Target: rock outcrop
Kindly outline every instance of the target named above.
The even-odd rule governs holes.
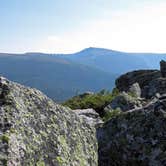
[[[160,71],[156,70],[140,70],[127,73],[119,77],[116,81],[116,86],[121,92],[123,91],[128,92],[132,89],[135,89],[138,95],[141,94],[141,96],[147,99],[151,99],[156,93],[165,94],[166,92],[166,62],[162,60],[160,63]],[[141,93],[140,94],[138,86],[139,84],[140,89],[141,89]],[[138,84],[137,87],[135,84]]]
[[[54,102],[39,91],[34,89],[28,88],[13,82],[1,77],[0,80],[0,165],[18,166],[20,165],[25,166],[29,166],[31,165],[36,166],[74,166],[97,166],[97,143],[95,133],[95,128],[91,126],[82,118],[73,113],[71,110],[54,103]]]
[[[133,71],[125,74],[119,77],[116,81],[116,85],[117,89],[122,92],[122,91],[129,92],[129,90],[133,84],[138,83],[140,87],[141,91],[141,97],[150,98],[156,94],[149,94],[149,92],[151,89],[149,85],[151,82],[152,81],[156,80],[162,77],[160,71],[156,70],[139,70],[137,71]]]
[[[106,123],[104,125],[102,128],[98,129],[99,154],[99,166],[162,166],[166,165],[166,105],[166,96],[162,96],[158,99],[156,99],[143,108],[139,109],[130,110],[130,111],[119,114]]]
[[[99,166],[162,166],[166,165],[166,98],[166,62],[161,60],[160,65],[160,71],[156,70],[143,70],[130,72],[119,77],[116,81],[116,87],[120,92],[120,94],[112,100],[112,102],[105,108],[108,111],[114,110],[118,108],[122,110],[120,113],[116,114],[100,128],[98,130],[97,135],[99,146]]]

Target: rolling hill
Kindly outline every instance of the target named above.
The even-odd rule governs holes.
[[[0,75],[28,86],[36,88],[42,91],[48,95],[48,96],[57,101],[63,101],[72,96],[86,91],[98,91],[104,88],[107,89],[111,89],[114,84],[115,75],[112,75],[95,68],[84,65],[78,64],[69,60],[68,60],[47,54],[37,53],[29,53],[25,54],[0,54]]]

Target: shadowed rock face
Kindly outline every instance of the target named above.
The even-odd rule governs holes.
[[[87,124],[83,119],[79,117],[70,110],[59,105],[54,103],[53,101],[37,90],[25,87],[16,83],[11,82],[1,77],[0,80],[0,150],[0,165],[11,165],[15,166],[19,165],[28,166],[33,165],[41,166],[45,165],[52,166],[58,166],[62,165],[67,166],[97,166],[97,143],[95,133],[95,129]]]
[[[162,60],[160,63],[160,67],[161,75],[162,77],[166,77],[166,61]]]
[[[137,71],[133,71],[125,74],[119,77],[116,81],[116,87],[121,91],[127,91],[125,92],[129,91],[130,88],[134,83],[138,83],[140,87],[142,92],[141,93],[144,98],[147,94],[146,93],[148,84],[152,81],[156,79],[160,78],[161,74],[160,75],[160,71],[156,70],[139,70]]]
[[[163,59],[160,63],[160,71],[156,70],[143,70],[133,71],[125,74],[119,77],[116,81],[116,87],[121,91],[129,92],[131,88],[132,87],[134,86],[137,82],[141,89],[141,97],[143,97],[149,99],[154,96],[157,93],[163,94],[166,93],[166,61],[163,61]]]
[[[160,63],[161,67],[161,71],[153,70],[143,70],[130,72],[121,76],[116,81],[116,85],[118,89],[122,92],[106,107],[107,111],[111,111],[113,109],[120,108],[122,111],[113,117],[108,121],[100,128],[98,128],[97,133],[98,143],[99,149],[98,153],[99,157],[99,166],[166,166],[166,99],[166,62],[163,61]],[[131,92],[137,94],[136,98],[130,95]],[[141,96],[144,97],[143,99],[139,97],[140,91],[141,89]],[[140,103],[137,109],[137,99]]]
[[[150,104],[145,107],[141,109],[137,109],[120,114],[113,118],[105,124],[102,128],[98,129],[99,154],[99,166],[162,166],[166,165],[166,141],[165,143],[166,137],[166,96],[164,96],[159,99],[151,102]]]

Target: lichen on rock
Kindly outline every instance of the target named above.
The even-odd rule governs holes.
[[[103,127],[98,129],[98,133],[99,151],[99,166],[122,166],[120,165],[127,166],[161,166],[166,165],[166,122],[166,101],[165,97],[161,97],[161,98],[153,102],[142,108],[128,111],[117,115],[115,118],[113,118],[106,123],[105,123]]]
[[[9,81],[5,78],[1,78],[0,81],[0,144],[1,147],[0,152],[0,165],[8,165],[17,166],[21,165],[28,166],[79,166],[97,166],[97,143],[95,135],[95,128],[86,123],[84,119],[79,117],[75,114],[69,109],[61,106],[55,103],[38,90],[25,87],[19,84]]]

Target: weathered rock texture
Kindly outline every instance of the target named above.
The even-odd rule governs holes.
[[[161,60],[160,67],[160,71],[154,70],[143,70],[130,72],[119,77],[116,81],[116,86],[121,93],[105,108],[108,111],[119,108],[122,110],[120,113],[116,114],[100,128],[98,130],[97,134],[99,146],[99,165],[102,166],[165,166],[166,164],[166,62]],[[140,96],[145,98],[141,100]]]
[[[113,110],[120,109],[122,111],[126,111],[140,107],[142,107],[142,103],[143,101],[139,98],[134,97],[130,95],[125,92],[121,93],[116,97],[113,99],[111,103],[104,108],[104,110],[105,112]]]
[[[141,89],[138,83],[137,82],[133,84],[132,84],[130,88],[129,86],[129,93],[134,96],[137,97],[141,97]]]
[[[138,83],[140,87],[141,91],[141,97],[150,98],[155,95],[156,91],[158,91],[160,87],[158,87],[158,82],[160,82],[161,76],[161,72],[157,70],[137,70],[139,71],[135,71],[127,73],[119,77],[116,81],[116,87],[121,91],[129,92],[133,84]],[[152,87],[150,86],[154,86],[153,89],[157,89],[156,90],[152,92],[151,89]],[[150,82],[154,82],[155,81],[156,81],[155,85],[152,83]],[[164,82],[166,78],[162,78],[162,79]],[[166,91],[166,83],[164,87]],[[162,94],[166,92],[165,90]]]
[[[34,89],[31,89],[9,81],[4,78],[0,78],[0,165],[19,166],[19,165],[26,166],[88,166],[97,166],[97,143],[95,135],[95,129],[85,122],[85,120],[79,117],[70,110],[54,103],[51,99],[48,98],[39,91]]]
[[[154,102],[152,102],[145,107],[141,109],[137,109],[119,114],[106,123],[102,128],[98,129],[99,153],[99,165],[102,166],[166,166],[166,96],[164,96]]]
[[[116,81],[116,87],[121,91],[123,91],[128,92],[130,88],[134,83],[138,83],[141,89],[141,96],[144,97],[149,98],[153,96],[149,96],[148,91],[149,93],[150,88],[149,85],[151,81],[159,79],[161,75],[160,71],[156,70],[139,70],[137,71],[133,71],[125,74],[119,77]]]
[[[103,124],[103,122],[101,118],[97,112],[93,109],[76,109],[78,110],[73,110],[76,114],[85,119],[86,122],[92,126],[97,127]]]

